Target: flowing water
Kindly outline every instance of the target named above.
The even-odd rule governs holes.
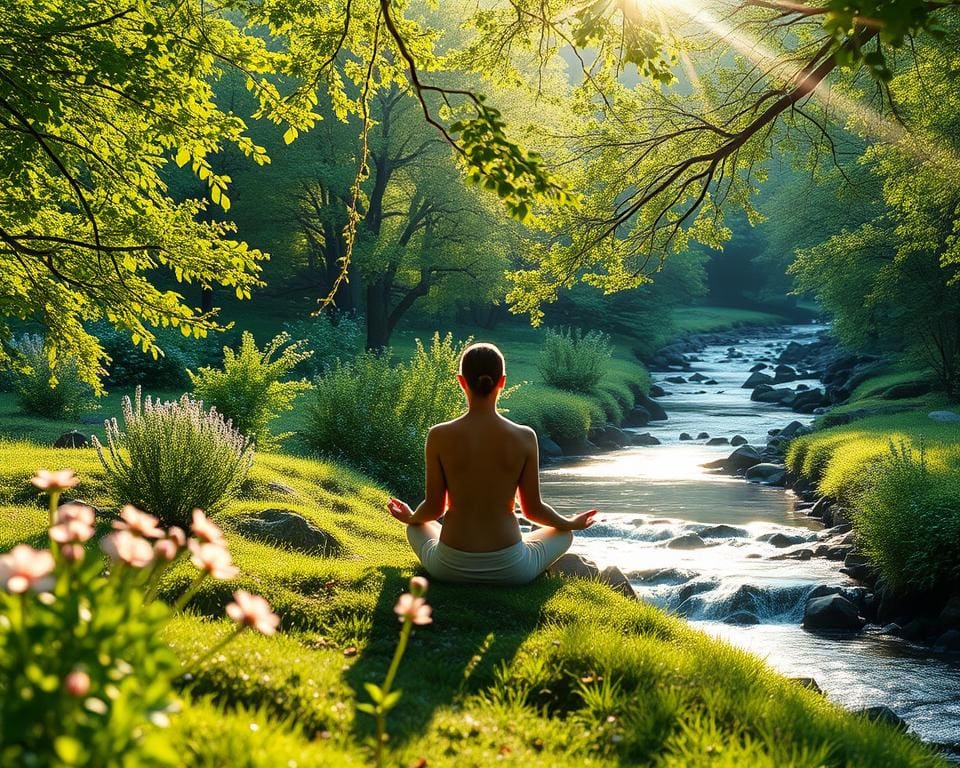
[[[731,438],[741,434],[753,445],[764,445],[770,429],[781,428],[792,420],[811,421],[774,405],[750,402],[750,390],[740,388],[756,361],[772,361],[789,340],[812,341],[820,326],[794,326],[776,335],[745,336],[734,348],[744,356],[729,356],[727,346],[707,347],[692,367],[717,384],[672,384],[664,382],[672,373],[653,376],[669,393],[661,399],[670,419],[644,428],[663,442],[660,446],[632,447],[544,470],[543,495],[562,513],[598,507],[598,523],[577,537],[573,549],[603,565],[618,565],[627,575],[641,598],[684,616],[697,627],[750,650],[789,676],[813,676],[829,698],[851,709],[885,704],[901,715],[923,739],[956,748],[960,747],[960,659],[908,644],[873,627],[855,635],[824,636],[807,632],[800,627],[806,596],[817,584],[855,586],[838,568],[841,563],[820,559],[804,561],[770,559],[782,551],[757,538],[777,531],[802,540],[815,540],[822,527],[796,509],[797,498],[788,490],[754,485],[740,479],[711,474],[699,465],[727,455],[732,448],[678,440],[681,432]],[[671,538],[697,532],[709,545],[699,549],[669,548]]]

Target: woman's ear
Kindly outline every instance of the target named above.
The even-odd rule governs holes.
[[[457,374],[456,378],[462,390],[466,393],[468,392],[468,386],[467,382],[465,378],[462,374]]]
[[[505,387],[506,381],[506,376],[505,374],[500,377],[500,378],[497,384],[497,389],[502,389]]]

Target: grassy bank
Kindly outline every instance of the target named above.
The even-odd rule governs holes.
[[[847,403],[829,412],[822,420],[828,423],[839,414],[856,417],[850,423],[820,429],[791,443],[786,460],[791,470],[816,484],[818,492],[834,499],[850,510],[862,550],[877,564],[888,583],[906,590],[941,589],[960,581],[960,427],[955,423],[939,423],[928,418],[929,411],[952,409],[943,394],[929,394],[894,401],[880,396],[892,386],[918,380],[915,372],[895,369],[883,372],[861,384]]]
[[[784,317],[771,313],[745,309],[726,307],[694,306],[677,308],[673,312],[673,323],[678,333],[695,333],[716,332],[744,327],[777,325],[787,322]]]
[[[543,766],[933,766],[941,763],[915,740],[846,713],[815,693],[775,674],[761,660],[689,628],[684,622],[593,582],[545,577],[524,589],[433,585],[429,597],[436,621],[416,630],[397,682],[405,694],[390,720],[395,765],[478,766],[499,762]],[[354,700],[364,696],[362,683],[383,678],[399,627],[391,608],[415,569],[400,527],[383,511],[386,493],[337,465],[275,455],[260,455],[240,499],[219,517],[242,575],[231,582],[209,583],[193,603],[196,612],[174,621],[167,636],[186,666],[233,629],[219,617],[232,589],[246,587],[266,595],[282,617],[281,632],[272,638],[246,634],[197,670],[183,693],[184,707],[167,729],[170,742],[187,766],[348,766],[369,764],[370,719],[355,713]],[[75,466],[82,478],[77,495],[110,509],[96,457],[91,450],[62,451],[10,443],[0,445],[0,548],[25,540],[41,543],[46,517],[27,481],[37,467]],[[256,541],[236,532],[240,517],[271,507],[298,512],[331,537],[327,556],[307,555],[279,542]],[[184,588],[191,577],[186,565],[163,585],[168,596]]]

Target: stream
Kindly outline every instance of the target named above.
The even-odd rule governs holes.
[[[825,635],[808,632],[800,627],[806,596],[817,585],[855,585],[837,569],[843,563],[816,558],[806,561],[770,559],[781,551],[757,537],[777,532],[814,540],[822,526],[796,509],[797,499],[791,491],[747,483],[739,478],[711,474],[699,465],[730,454],[731,446],[706,446],[704,440],[680,442],[680,432],[730,438],[740,434],[755,446],[765,444],[770,429],[781,428],[794,419],[808,424],[812,419],[773,405],[750,401],[750,390],[741,387],[754,363],[773,361],[788,341],[811,342],[822,326],[791,326],[774,335],[745,332],[735,348],[743,357],[728,356],[728,346],[706,347],[684,379],[697,370],[717,384],[672,384],[665,381],[672,373],[654,373],[654,380],[669,393],[658,401],[667,409],[669,421],[653,423],[637,431],[651,433],[663,443],[657,446],[631,447],[544,469],[542,480],[544,497],[563,514],[595,507],[601,511],[596,524],[576,537],[573,550],[604,566],[616,565],[627,575],[640,598],[685,617],[696,627],[757,654],[786,676],[814,677],[827,696],[849,710],[884,704],[901,716],[920,737],[960,754],[960,658],[909,644],[870,625],[861,633]],[[699,533],[709,546],[698,549],[669,548],[668,541],[688,533]]]

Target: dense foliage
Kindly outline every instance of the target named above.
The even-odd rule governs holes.
[[[131,504],[156,516],[167,525],[187,526],[196,507],[215,513],[237,494],[252,463],[253,451],[249,441],[214,408],[207,409],[202,402],[185,395],[177,402],[160,403],[148,396],[144,399],[138,386],[134,399],[125,396],[123,403],[123,427],[114,419],[105,424],[107,443],[105,447],[94,437],[94,444],[103,467],[112,497],[120,503]]]
[[[225,346],[223,368],[203,367],[197,373],[189,372],[195,396],[215,409],[232,424],[233,428],[262,449],[276,444],[289,435],[272,435],[269,430],[270,424],[280,414],[293,408],[294,399],[311,386],[306,380],[290,380],[289,376],[296,367],[310,358],[312,353],[303,349],[305,343],[301,341],[290,342],[290,336],[284,332],[275,337],[260,351],[252,334],[244,331],[238,351]]]
[[[337,361],[348,361],[357,355],[363,347],[363,325],[356,317],[344,315],[333,316],[329,313],[323,313],[314,318],[285,324],[285,328],[290,337],[302,341],[304,350],[311,354],[298,363],[293,370],[299,375],[312,379],[324,373],[335,365]]]
[[[592,393],[603,377],[612,352],[611,342],[608,335],[600,331],[591,331],[583,332],[580,328],[547,329],[538,367],[545,382],[549,385],[560,389],[583,393]]]
[[[76,359],[71,356],[55,357],[53,363],[43,338],[35,334],[22,334],[11,341],[10,348],[15,365],[10,378],[20,406],[25,412],[50,419],[61,419],[67,417],[76,417],[97,406],[92,387],[81,378]]]
[[[343,460],[405,496],[418,497],[423,493],[424,463],[423,445],[430,426],[459,415],[466,403],[456,380],[460,355],[466,343],[455,343],[450,335],[442,339],[436,333],[427,348],[417,339],[415,354],[409,363],[393,364],[386,353],[365,352],[352,361],[340,363],[317,381],[316,391],[307,411],[307,424],[302,435],[306,444],[318,454]]]

